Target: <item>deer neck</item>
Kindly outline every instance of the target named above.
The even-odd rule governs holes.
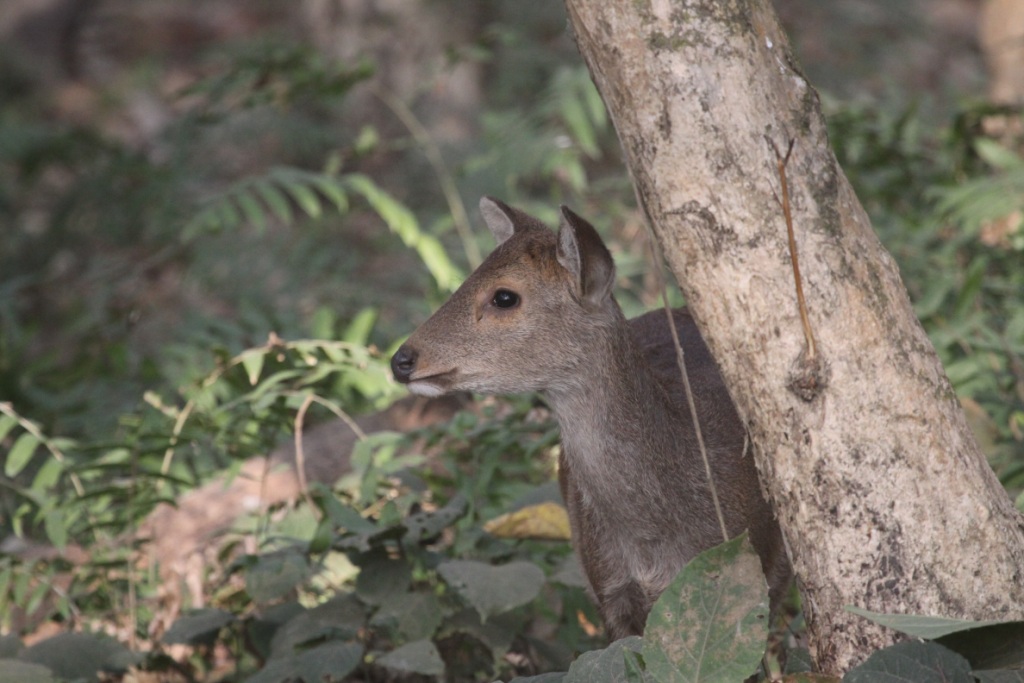
[[[548,390],[546,394],[560,424],[564,451],[574,467],[598,468],[609,467],[621,473],[651,471],[651,462],[678,462],[678,450],[687,437],[679,427],[680,420],[667,395],[631,335],[628,323],[620,315],[620,319],[612,330],[593,335],[593,342],[584,351],[585,365],[569,385]]]

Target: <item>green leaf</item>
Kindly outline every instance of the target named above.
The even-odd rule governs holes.
[[[484,622],[477,611],[471,608],[466,608],[444,619],[439,634],[441,638],[455,632],[469,635],[487,646],[496,658],[504,655],[511,646],[516,637],[522,633],[525,626],[527,616],[525,611],[511,611],[493,617]]]
[[[1021,166],[1024,162],[1020,156],[995,140],[983,137],[979,137],[974,140],[974,146],[975,150],[984,161],[998,170],[1006,171]]]
[[[423,235],[415,244],[416,251],[425,265],[434,278],[439,289],[443,291],[453,291],[462,279],[461,273],[450,261],[440,241],[429,235]]]
[[[564,683],[567,672],[550,672],[539,675],[513,678],[509,683]]]
[[[2,414],[0,417],[0,442],[2,442],[12,428],[18,424],[18,420],[8,414]]]
[[[329,550],[334,539],[334,535],[333,524],[329,518],[323,518],[317,525],[312,537],[309,542],[308,552],[312,554],[318,555]]]
[[[307,180],[302,177],[289,175],[284,182],[284,188],[292,197],[298,205],[310,218],[315,219],[319,218],[322,214],[322,208],[319,200],[316,195],[305,183]]]
[[[346,640],[356,638],[365,621],[365,610],[359,601],[352,595],[341,595],[291,618],[275,632],[271,645],[271,656],[275,658],[288,657],[300,651],[302,647],[311,643],[328,639]]]
[[[970,673],[981,683],[1024,683],[1024,670],[1019,669],[1015,670],[974,670]]]
[[[643,643],[642,639],[638,636],[632,636],[615,641],[605,649],[586,652],[581,655],[573,662],[562,683],[615,683],[625,680],[626,672],[625,651],[640,653]]]
[[[164,644],[180,644],[195,645],[210,642],[223,627],[234,621],[234,617],[231,613],[215,608],[207,608],[193,611],[189,614],[176,619],[161,639]]]
[[[30,461],[40,441],[34,435],[27,433],[23,433],[16,441],[7,456],[4,467],[5,476],[12,478],[18,475]]]
[[[0,636],[0,659],[5,659],[14,658],[22,649],[24,645],[20,638],[14,634],[8,634]],[[6,593],[6,585],[0,588],[0,594]]]
[[[43,665],[30,663],[11,659],[0,659],[0,683],[56,683],[56,679],[50,669]]]
[[[432,676],[440,676],[444,674],[445,668],[444,663],[435,645],[429,639],[424,639],[405,644],[381,657],[377,660],[380,665],[397,671]]]
[[[796,647],[787,652],[784,674],[808,673],[813,671],[813,660],[807,647]]]
[[[343,213],[347,211],[349,207],[348,199],[343,187],[337,179],[326,175],[314,175],[311,179],[321,193],[334,204],[338,212]]]
[[[80,679],[93,680],[99,671],[111,669],[116,670],[123,669],[137,662],[141,658],[110,638],[77,633],[64,633],[39,642],[20,653],[19,660],[45,666],[59,678],[70,680]]]
[[[236,194],[235,198],[246,218],[260,234],[266,231],[267,224],[265,214],[263,209],[250,192],[247,189]]]
[[[252,185],[266,204],[283,223],[288,224],[292,222],[292,211],[287,198],[271,181],[264,179],[260,179]]]
[[[254,564],[246,569],[246,589],[251,598],[258,603],[265,603],[285,595],[303,582],[309,574],[308,557],[293,550],[288,550],[259,556]]]
[[[561,109],[562,117],[580,148],[587,155],[593,158],[598,156],[599,152],[594,131],[588,118],[583,104],[577,97],[566,97],[561,100]]]
[[[231,229],[237,227],[242,220],[242,216],[235,204],[228,198],[224,198],[216,204],[216,219],[220,228],[225,229]]]
[[[255,386],[258,382],[265,361],[266,353],[263,349],[252,349],[243,353],[239,359],[246,372],[250,385]]]
[[[448,258],[438,240],[422,231],[414,215],[404,206],[378,187],[375,183],[363,174],[351,174],[345,177],[345,182],[349,188],[363,197],[385,222],[390,230],[400,237],[404,244],[415,249],[434,279],[439,289],[443,291],[454,291],[455,283],[461,279],[461,273]]]
[[[989,626],[1009,624],[1021,624],[1022,622],[988,621],[974,621],[940,617],[936,617],[916,615],[897,615],[878,613],[848,605],[843,608],[849,612],[865,618],[873,622],[915,637],[932,640],[951,634]]]
[[[54,546],[59,549],[64,549],[68,541],[68,530],[66,510],[63,508],[46,511],[44,518],[44,526],[47,537]]]
[[[419,512],[409,515],[405,520],[406,533],[403,539],[408,543],[419,543],[437,536],[445,529],[451,526],[468,512],[469,504],[466,498],[461,493],[457,493],[444,507],[432,512]]]
[[[701,553],[687,564],[655,604],[647,620],[642,654],[648,671],[655,679],[667,683],[677,680],[681,682],[743,680],[757,669],[764,651],[768,630],[767,586],[757,554],[744,534],[735,539]]]
[[[1024,622],[1020,621],[986,625],[936,638],[936,642],[966,658],[975,669],[1024,669]]]
[[[246,679],[246,683],[285,683],[299,680],[320,683],[339,683],[362,663],[363,647],[357,643],[331,641],[297,654],[270,660],[260,672]]]
[[[437,571],[444,581],[472,607],[478,612],[482,620],[531,602],[538,594],[545,581],[544,573],[537,565],[526,561],[518,561],[499,566],[493,566],[480,562],[465,560],[454,560],[440,565]]]
[[[412,567],[409,561],[402,559],[390,559],[384,551],[375,551],[355,562],[360,566],[360,572],[356,581],[356,594],[365,602],[372,605],[378,605],[391,595],[405,592],[411,584],[412,576]]]
[[[419,592],[415,593],[401,592],[385,596],[369,624],[375,628],[385,630],[402,641],[413,641],[433,637],[444,617],[444,612],[436,595],[431,592]]]
[[[37,491],[46,491],[53,487],[59,480],[64,471],[64,464],[55,458],[49,458],[41,465],[34,478],[32,483],[31,488]]]
[[[935,643],[925,642],[902,642],[874,653],[860,665],[847,672],[842,683],[974,683],[968,661],[959,655]]]

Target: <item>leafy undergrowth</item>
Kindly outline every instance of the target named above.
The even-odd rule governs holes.
[[[800,617],[791,614],[766,638],[764,601],[742,541],[709,551],[684,570],[653,611],[645,637],[606,644],[571,551],[552,473],[557,435],[547,413],[526,399],[492,403],[411,435],[378,430],[357,436],[346,476],[300,486],[306,493],[247,513],[240,505],[232,525],[202,539],[207,549],[188,570],[153,564],[148,536],[177,530],[146,527],[154,509],[205,488],[215,476],[246,478],[246,467],[306,426],[380,410],[397,396],[381,349],[451,290],[474,259],[471,235],[458,234],[466,259],[449,258],[459,203],[443,206],[400,192],[448,181],[465,197],[491,191],[547,219],[563,201],[593,217],[616,253],[624,306],[632,312],[655,305],[643,228],[606,114],[583,66],[548,65],[517,90],[482,105],[477,151],[443,150],[451,165],[413,176],[427,139],[339,125],[340,100],[370,74],[299,46],[266,42],[232,57],[176,100],[170,123],[137,148],[104,134],[103,120],[81,125],[47,120],[47,106],[23,102],[8,88],[0,128],[0,217],[31,229],[9,231],[0,242],[0,443],[4,466],[0,506],[6,539],[0,549],[0,629],[0,681],[259,681],[580,681],[817,680],[800,645]],[[1003,116],[1006,130],[1019,129],[1019,113],[971,106],[941,130],[924,123],[918,112],[830,103],[831,142],[884,243],[897,261],[920,316],[999,478],[1024,510],[1024,161],[1020,139],[988,135],[985,122]],[[1021,624],[942,624],[926,618],[863,615],[919,639],[873,654],[849,680],[1022,681]],[[287,467],[302,472],[301,447]],[[539,46],[523,40],[532,66]]]

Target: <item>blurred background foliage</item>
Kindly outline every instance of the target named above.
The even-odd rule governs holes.
[[[620,300],[631,315],[658,303],[646,234],[609,120],[567,33],[560,3],[331,1],[5,0],[0,15],[0,446],[5,462],[0,497],[0,602],[4,631],[39,637],[47,625],[106,632],[133,646],[160,638],[188,599],[166,597],[154,567],[145,564],[145,520],[153,509],[277,447],[299,427],[381,410],[401,394],[385,368],[388,352],[437,306],[492,246],[474,211],[479,195],[493,194],[552,222],[562,202],[591,219],[608,239],[620,268]],[[902,275],[995,472],[1014,497],[1024,488],[1024,170],[1020,109],[986,96],[987,74],[977,36],[978,1],[829,3],[781,0],[776,4],[810,79],[821,91],[835,150]],[[362,440],[334,494],[374,529],[362,528],[323,491],[250,528],[264,554],[237,539],[226,544],[222,567],[207,567],[205,600],[230,616],[174,637],[197,648],[184,658],[197,680],[216,668],[216,650],[195,645],[212,632],[253,633],[239,624],[286,594],[310,605],[327,600],[384,556],[406,558],[412,579],[394,590],[450,599],[437,558],[527,559],[541,567],[560,599],[542,596],[516,614],[508,643],[459,644],[449,623],[468,618],[452,606],[431,633],[451,679],[558,665],[592,641],[595,615],[564,566],[568,546],[493,539],[479,525],[503,512],[549,495],[554,438],[549,418],[528,401],[492,402],[449,425],[416,432],[420,446],[383,436]],[[363,585],[352,621],[377,634],[361,643],[382,652],[417,639],[381,626],[385,600]],[[409,541],[411,515],[449,510],[432,534]],[[236,671],[255,671],[273,655],[257,647],[232,650]],[[229,590],[233,577],[267,571],[284,584]],[[282,579],[260,561],[302,569]]]

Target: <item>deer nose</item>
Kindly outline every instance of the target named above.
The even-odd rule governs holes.
[[[395,379],[402,383],[408,383],[415,368],[418,354],[414,349],[410,348],[406,345],[402,345],[391,358],[391,366]]]

